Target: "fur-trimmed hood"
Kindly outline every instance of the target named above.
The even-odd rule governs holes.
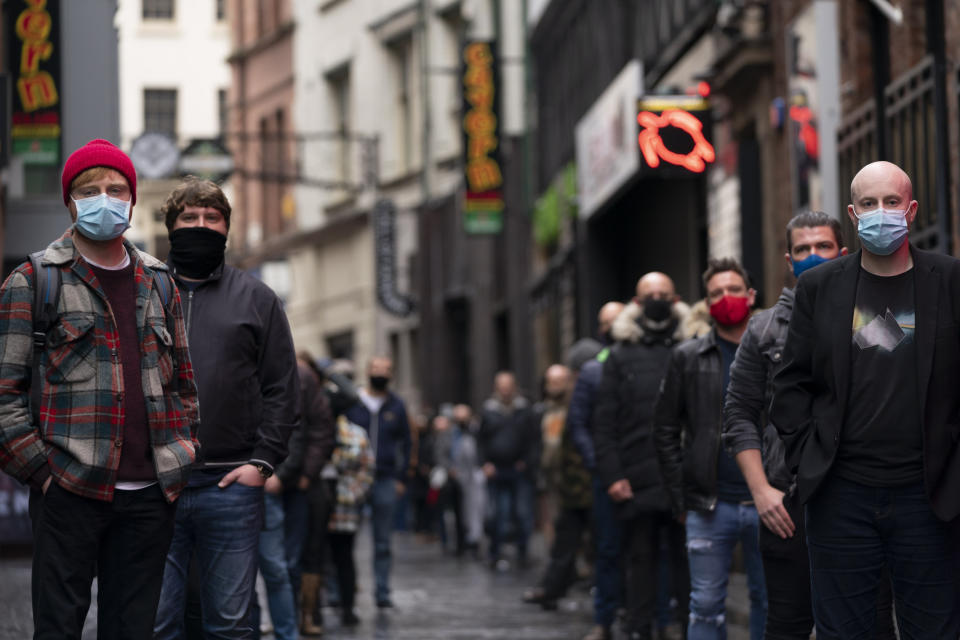
[[[706,300],[701,299],[692,306],[688,315],[681,325],[685,338],[692,338],[701,337],[711,331],[714,325]]]
[[[622,341],[635,343],[640,341],[646,332],[640,321],[643,310],[643,305],[634,300],[627,304],[615,320],[612,326],[611,333],[612,338],[618,342]],[[686,333],[686,327],[691,311],[690,307],[680,300],[671,305],[671,321],[676,321],[676,328],[672,337],[678,342],[694,335]]]

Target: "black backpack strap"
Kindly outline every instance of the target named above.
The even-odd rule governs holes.
[[[159,270],[153,270],[154,287],[159,293],[165,311],[169,310],[170,305],[173,297],[171,291],[172,285],[169,276]]]
[[[29,256],[34,275],[34,299],[32,307],[33,325],[33,352],[30,391],[30,407],[34,425],[39,425],[39,411],[42,399],[43,384],[40,369],[40,363],[46,344],[46,337],[48,332],[56,322],[58,315],[58,308],[61,280],[60,269],[55,265],[42,265],[41,261],[44,251],[38,251]]]

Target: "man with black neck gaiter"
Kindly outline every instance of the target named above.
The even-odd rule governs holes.
[[[283,549],[283,510],[280,495],[283,488],[272,472],[287,456],[287,440],[299,422],[300,396],[295,351],[281,301],[266,285],[242,271],[226,265],[223,259],[232,208],[221,190],[212,182],[189,178],[171,193],[163,207],[171,245],[168,261],[182,295],[191,355],[195,367],[201,407],[199,437],[201,450],[186,490],[178,503],[175,532],[166,563],[160,605],[155,624],[154,639],[183,638],[188,569],[192,558],[200,579],[203,637],[254,637],[249,611],[258,567],[258,554],[271,559],[261,567],[269,587],[269,600],[277,638],[296,638],[297,632],[295,605]]]
[[[658,469],[653,439],[653,407],[661,381],[666,373],[672,348],[686,337],[681,330],[689,310],[676,293],[672,279],[663,273],[652,272],[641,277],[636,286],[636,296],[614,320],[610,333],[614,342],[604,362],[593,418],[597,476],[610,501],[621,526],[625,588],[625,637],[647,639],[652,637],[658,589],[668,588],[650,576],[657,576],[662,546],[670,548],[668,562],[672,585],[671,596],[676,598],[681,618],[686,616],[687,584],[683,527],[671,517],[668,496]],[[671,638],[680,633],[682,620],[678,619],[658,630],[661,637]],[[589,640],[605,640],[611,637],[608,624],[605,629],[594,634]],[[667,545],[660,545],[661,536],[667,537]]]

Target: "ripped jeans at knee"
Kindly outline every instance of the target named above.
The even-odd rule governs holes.
[[[725,604],[734,548],[738,543],[742,545],[745,566],[749,585],[751,604],[750,622],[751,638],[758,640],[762,637],[766,613],[766,596],[758,543],[759,522],[755,507],[748,505],[718,501],[716,509],[711,512],[688,511],[686,524],[687,534],[687,547],[691,581],[690,612],[688,635],[689,640],[725,640],[727,615]]]

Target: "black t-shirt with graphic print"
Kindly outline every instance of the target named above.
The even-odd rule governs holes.
[[[860,269],[853,320],[853,342],[851,346],[851,382],[846,416],[834,469],[839,476],[869,486],[895,486],[919,482],[922,478],[922,435],[916,373],[914,271],[890,277],[880,277]]]

